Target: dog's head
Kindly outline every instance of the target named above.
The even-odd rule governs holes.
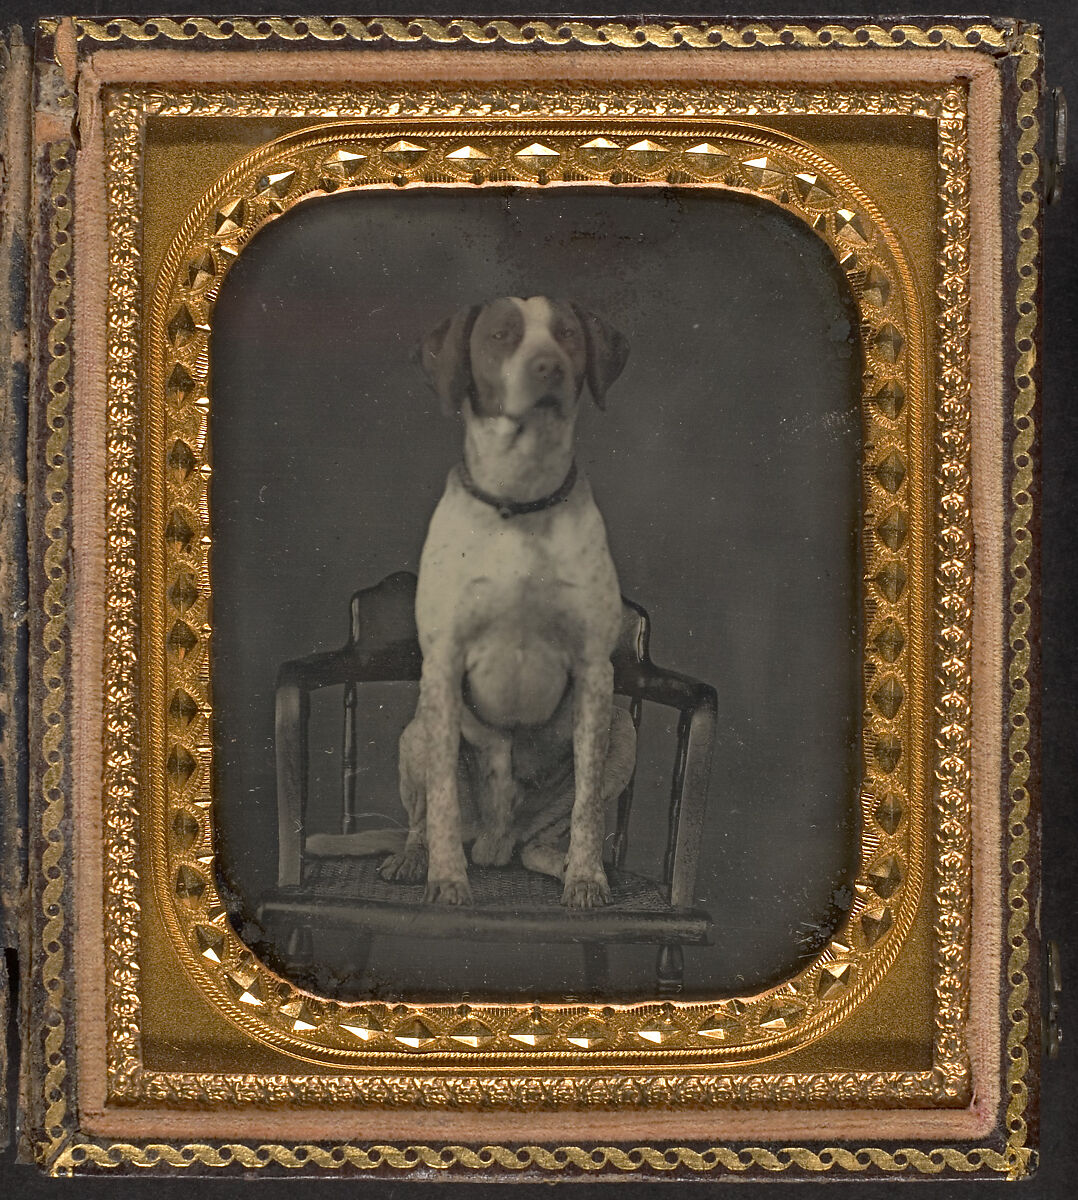
[[[598,407],[605,408],[607,390],[620,374],[628,356],[628,340],[599,317],[570,302],[539,297],[524,299],[508,297],[462,310],[433,329],[419,345],[419,362],[448,414],[468,406],[475,417],[507,417],[520,423],[541,415],[554,420],[572,420],[585,381]]]

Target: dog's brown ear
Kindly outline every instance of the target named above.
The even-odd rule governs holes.
[[[423,338],[417,349],[416,358],[440,401],[444,412],[449,416],[459,410],[472,385],[469,345],[472,330],[479,312],[478,305],[460,311],[441,323]]]
[[[573,309],[584,331],[587,351],[587,377],[589,388],[599,409],[606,409],[606,392],[622,372],[629,354],[629,344],[627,338],[601,318],[573,303]]]

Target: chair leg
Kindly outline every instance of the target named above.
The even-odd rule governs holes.
[[[285,949],[285,959],[290,972],[300,972],[312,966],[314,961],[312,932],[309,925],[303,924],[292,926],[289,932]]]
[[[597,995],[605,992],[609,984],[609,968],[607,947],[605,943],[599,942],[586,942],[581,944],[584,961],[584,972],[586,988],[589,995]]]
[[[683,977],[684,967],[682,946],[676,943],[665,943],[660,946],[657,959],[657,984],[659,997],[663,999],[673,998],[681,993],[683,986]]]
[[[363,983],[373,940],[367,933],[359,932],[348,942],[348,967],[334,981],[334,993],[342,999],[349,1000],[361,997],[364,993]]]
[[[366,970],[373,939],[367,935],[358,935],[352,945],[351,954],[352,964],[350,972],[350,976],[358,982]]]

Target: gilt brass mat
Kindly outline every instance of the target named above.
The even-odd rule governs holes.
[[[928,538],[923,455],[925,408],[923,325],[920,302],[903,249],[872,200],[841,170],[797,139],[735,120],[667,115],[646,119],[511,120],[508,105],[495,134],[487,123],[378,120],[378,111],[431,111],[431,97],[373,93],[350,100],[366,109],[364,119],[301,129],[255,151],[230,168],[184,221],[162,265],[150,313],[147,405],[149,489],[144,529],[153,574],[143,594],[150,653],[148,740],[153,803],[147,823],[158,901],[180,962],[231,1021],[257,1037],[313,1063],[419,1069],[457,1065],[564,1067],[577,1078],[570,1088],[543,1089],[542,1103],[576,1102],[590,1050],[631,1067],[763,1061],[822,1036],[854,1009],[893,963],[917,913],[923,875],[926,828],[924,748],[910,730],[926,727],[925,657]],[[865,701],[860,868],[852,916],[815,963],[779,987],[714,1003],[534,1006],[342,1004],[306,994],[273,975],[235,938],[215,889],[212,852],[212,696],[208,669],[209,525],[206,427],[211,397],[207,351],[215,296],[228,266],[259,227],[309,196],[362,187],[532,185],[645,186],[656,183],[749,192],[787,209],[825,239],[848,277],[861,310],[866,379],[864,413]],[[578,91],[535,98],[536,107],[569,113],[609,110],[609,101]],[[117,92],[108,110],[114,157],[122,154],[117,132],[138,123],[123,118],[132,101]],[[962,120],[962,97],[956,92],[931,98]],[[621,94],[621,107],[638,113],[648,102],[643,92]],[[942,1095],[960,1096],[963,1073],[960,1057]],[[128,1074],[119,1041],[112,1041],[117,1081]],[[455,106],[491,107],[464,94]],[[349,111],[343,95],[330,100],[335,111]]]

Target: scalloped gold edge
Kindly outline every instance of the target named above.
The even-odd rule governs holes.
[[[1027,1111],[1029,1104],[1030,1040],[1037,1041],[1040,1014],[1030,1011],[1029,936],[1031,925],[1031,865],[1025,860],[1031,845],[1029,784],[1031,771],[1029,710],[1031,693],[1030,595],[1033,584],[1028,564],[1032,554],[1035,415],[1037,401],[1036,346],[1041,166],[1038,158],[1041,51],[1040,30],[1031,26],[1023,32],[1016,53],[1017,112],[1017,246],[1014,307],[1015,395],[1012,413],[1010,556],[1008,560],[1010,624],[1006,636],[1011,655],[1006,690],[1008,743],[1007,884],[1008,914],[1006,924],[1008,998],[1006,1014],[1006,1108],[1007,1152],[1012,1161],[1012,1178],[1032,1172],[1038,1151],[1028,1145]]]

